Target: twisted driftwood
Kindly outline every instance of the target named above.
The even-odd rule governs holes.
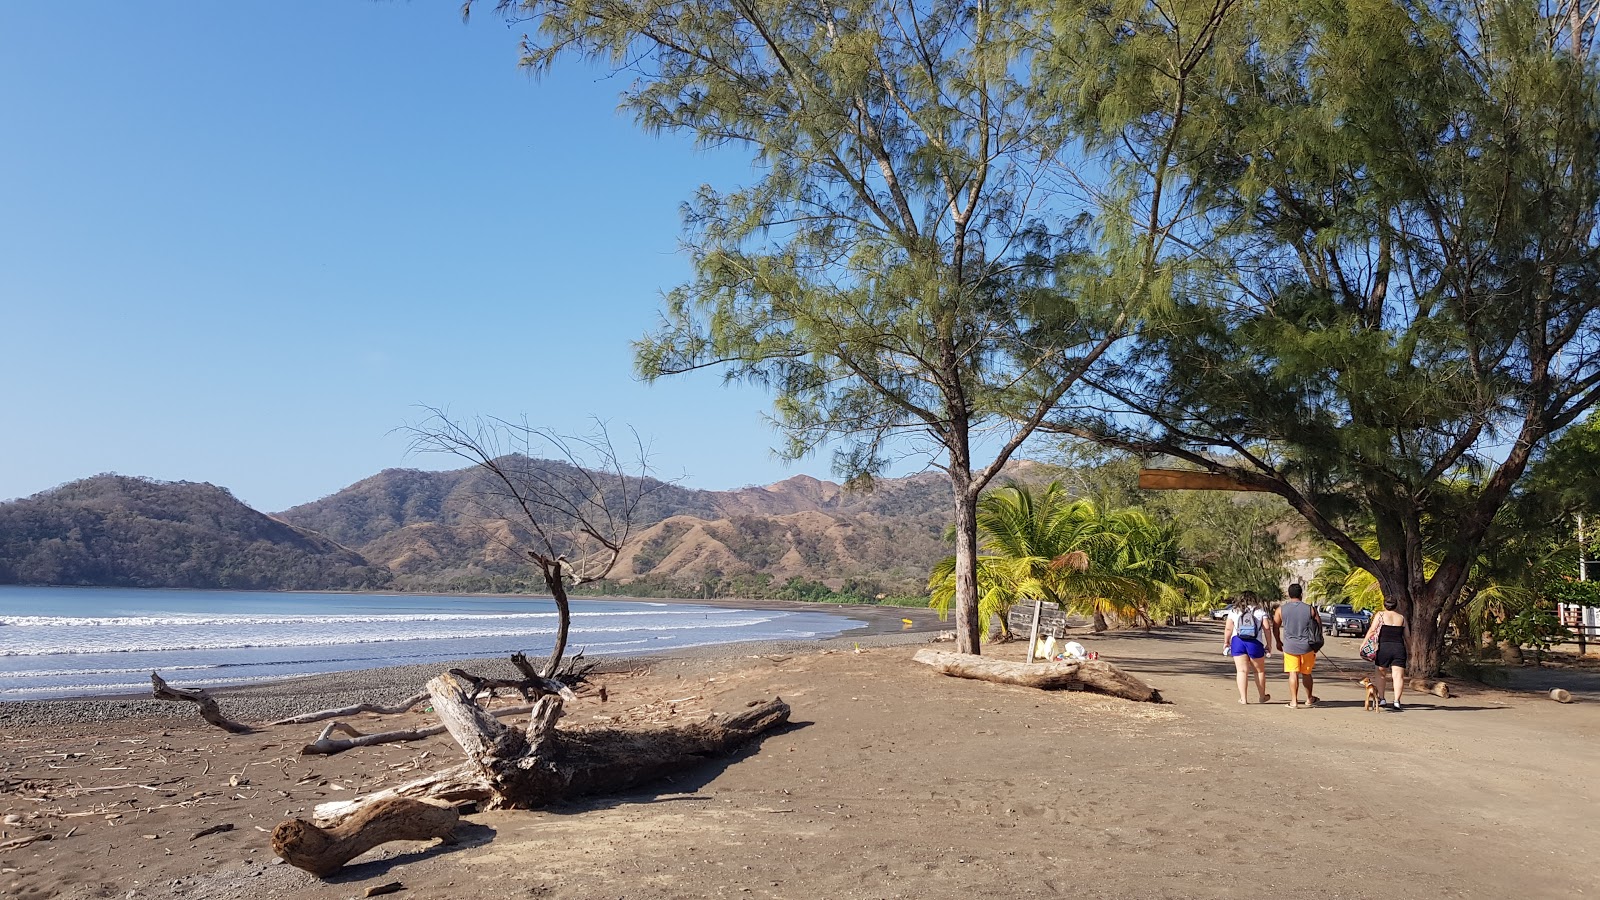
[[[1079,689],[1093,691],[1130,700],[1160,702],[1159,692],[1109,662],[1098,660],[1023,663],[1000,660],[974,655],[922,649],[913,656],[914,661],[928,665],[947,675],[1043,689]]]
[[[196,703],[203,719],[212,725],[237,734],[251,733],[253,729],[249,726],[228,719],[221,711],[216,700],[203,690],[186,690],[171,687],[153,670],[151,674],[153,696],[156,700],[183,701]]]
[[[444,843],[453,843],[459,816],[455,808],[407,798],[389,798],[367,807],[336,826],[323,828],[301,819],[292,819],[280,823],[273,831],[271,841],[273,851],[287,862],[319,876],[326,876],[335,872],[350,860],[373,848],[389,841],[441,839]]]

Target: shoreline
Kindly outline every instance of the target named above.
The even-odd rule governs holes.
[[[841,646],[889,646],[927,641],[945,626],[930,609],[767,600],[632,598],[580,598],[709,606],[726,609],[768,609],[786,611],[824,611],[856,622],[835,635],[797,640],[762,640],[710,643],[637,654],[606,654],[584,657],[597,664],[596,673],[641,672],[673,661],[685,665]],[[362,702],[394,703],[421,690],[428,679],[453,667],[492,677],[518,678],[507,657],[489,657],[429,663],[342,670],[255,683],[207,688],[229,717],[243,722],[263,722],[310,711]],[[196,713],[191,703],[154,700],[147,692],[112,694],[94,694],[0,702],[0,728],[87,723],[137,719],[192,720]],[[525,598],[533,595],[487,595]]]

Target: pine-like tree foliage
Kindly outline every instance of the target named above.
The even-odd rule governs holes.
[[[1128,330],[1156,275],[1133,266],[1111,271],[1085,250],[1100,241],[1084,216],[1097,205],[1063,148],[1070,135],[1062,107],[1038,102],[1032,67],[1044,32],[1037,5],[1009,2],[858,0],[828,3],[781,0],[649,0],[637,2],[527,0],[498,7],[537,26],[525,45],[525,63],[538,71],[570,55],[598,59],[635,76],[622,101],[647,129],[691,133],[704,145],[747,149],[756,164],[754,180],[738,189],[705,187],[684,206],[695,277],[668,293],[661,328],[637,344],[638,370],[648,379],[709,367],[772,390],[786,456],[799,457],[837,441],[836,466],[847,478],[868,479],[896,452],[925,451],[949,472],[955,496],[958,634],[962,651],[977,652],[974,504],[983,488],[1043,417]],[[979,458],[974,433],[991,425],[1000,431]],[[1147,243],[1163,221],[1156,219],[1138,238]]]
[[[1429,673],[1439,666],[1446,624],[1471,595],[1467,585],[1485,535],[1540,446],[1596,403],[1600,374],[1600,79],[1593,52],[1600,11],[1592,0],[1493,2],[1352,0],[1340,3],[1256,2],[1235,4],[1215,46],[1189,83],[1189,114],[1205,124],[1185,131],[1164,115],[1160,91],[1142,91],[1139,83],[1169,84],[1147,47],[1175,31],[1158,4],[1113,5],[1084,15],[1105,25],[1062,47],[1054,62],[1087,94],[1085,127],[1137,207],[1161,179],[1175,179],[1191,192],[1195,211],[1171,237],[1189,251],[1166,326],[1102,383],[1118,411],[1095,422],[1066,422],[1063,428],[1132,449],[1172,454],[1282,495],[1409,616],[1412,666]],[[1178,166],[1161,171],[1142,159],[1151,147],[1176,141]]]

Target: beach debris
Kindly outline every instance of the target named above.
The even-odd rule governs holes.
[[[307,724],[328,719],[352,716],[363,713],[371,713],[387,715],[397,714],[406,712],[427,699],[428,695],[425,691],[413,695],[393,704],[385,705],[366,702],[336,709],[330,709],[298,715],[268,723],[273,726],[300,724]]]
[[[215,699],[202,689],[198,690],[187,690],[170,687],[155,670],[151,672],[153,698],[160,700],[193,702],[198,705],[202,718],[209,723],[232,733],[241,734],[254,732],[251,727],[234,721],[223,715]]]
[[[319,876],[327,876],[339,870],[346,862],[381,844],[397,840],[421,841],[436,838],[445,843],[454,843],[459,817],[454,807],[401,797],[391,797],[360,810],[339,824],[326,829],[299,818],[283,821],[272,831],[271,846],[276,854],[290,864]]]
[[[0,843],[0,851],[16,849],[30,845],[37,842],[53,840],[53,832],[41,832],[41,833],[8,840]]]
[[[1559,688],[1552,688],[1549,693],[1550,699],[1563,704],[1573,702],[1573,698],[1569,691]]]
[[[233,831],[235,827],[232,823],[222,823],[200,830],[191,836],[190,841],[194,841],[206,836]]]
[[[923,649],[917,651],[913,658],[916,662],[928,665],[945,675],[1044,689],[1085,689],[1134,701],[1161,702],[1159,692],[1109,662],[1102,660],[1081,660],[1035,663],[1012,662],[968,654]]]
[[[364,896],[369,898],[398,892],[405,889],[403,883],[399,882],[391,882],[381,885],[373,886],[366,889]]]

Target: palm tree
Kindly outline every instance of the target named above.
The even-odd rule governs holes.
[[[1106,627],[1106,616],[1148,625],[1152,615],[1171,617],[1209,600],[1209,582],[1186,565],[1179,552],[1177,535],[1170,526],[1157,526],[1139,509],[1102,510],[1091,500],[1071,500],[1060,484],[1053,482],[1037,493],[1025,485],[1010,483],[985,495],[979,502],[978,523],[982,553],[979,558],[980,617],[999,616],[1005,632],[1004,611],[1016,601],[1038,599],[1095,619],[1097,631]],[[936,565],[930,577],[931,605],[945,613],[954,599],[954,559],[950,556]]]

